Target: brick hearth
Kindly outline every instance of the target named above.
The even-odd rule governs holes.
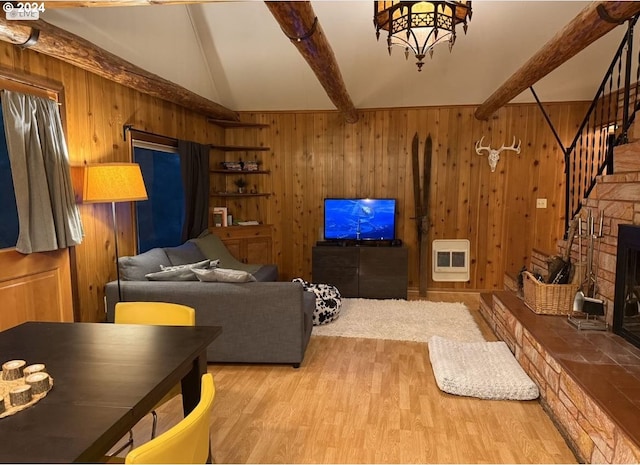
[[[640,351],[620,337],[610,332],[580,331],[570,325],[565,316],[536,315],[511,290],[481,294],[480,310],[496,335],[506,342],[523,368],[539,387],[542,404],[555,422],[579,460],[588,463],[640,463]]]

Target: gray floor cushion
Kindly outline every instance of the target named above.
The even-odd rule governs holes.
[[[443,391],[452,394],[486,399],[507,400],[529,400],[537,398],[539,394],[537,385],[528,377],[504,342],[461,342],[435,336],[428,341],[430,359],[438,387]]]

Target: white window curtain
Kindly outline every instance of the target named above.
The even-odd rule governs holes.
[[[83,230],[79,212],[74,197],[70,174],[67,149],[57,104],[48,99],[12,91],[4,90],[1,97],[8,151],[15,191],[19,225],[19,233],[16,250],[24,254],[55,250],[77,245],[82,241]]]

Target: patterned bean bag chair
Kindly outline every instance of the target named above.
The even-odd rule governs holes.
[[[301,283],[305,291],[313,292],[316,297],[316,306],[313,317],[313,325],[317,326],[329,323],[339,317],[341,306],[341,296],[339,291],[335,286],[328,284],[316,284],[304,281],[302,278],[296,278],[291,281]]]

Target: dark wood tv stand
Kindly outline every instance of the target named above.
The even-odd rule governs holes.
[[[325,245],[312,247],[312,282],[332,284],[337,287],[343,297],[354,297],[380,299],[406,299],[408,283],[407,273],[408,269],[408,251],[406,247],[337,246],[330,246]]]

